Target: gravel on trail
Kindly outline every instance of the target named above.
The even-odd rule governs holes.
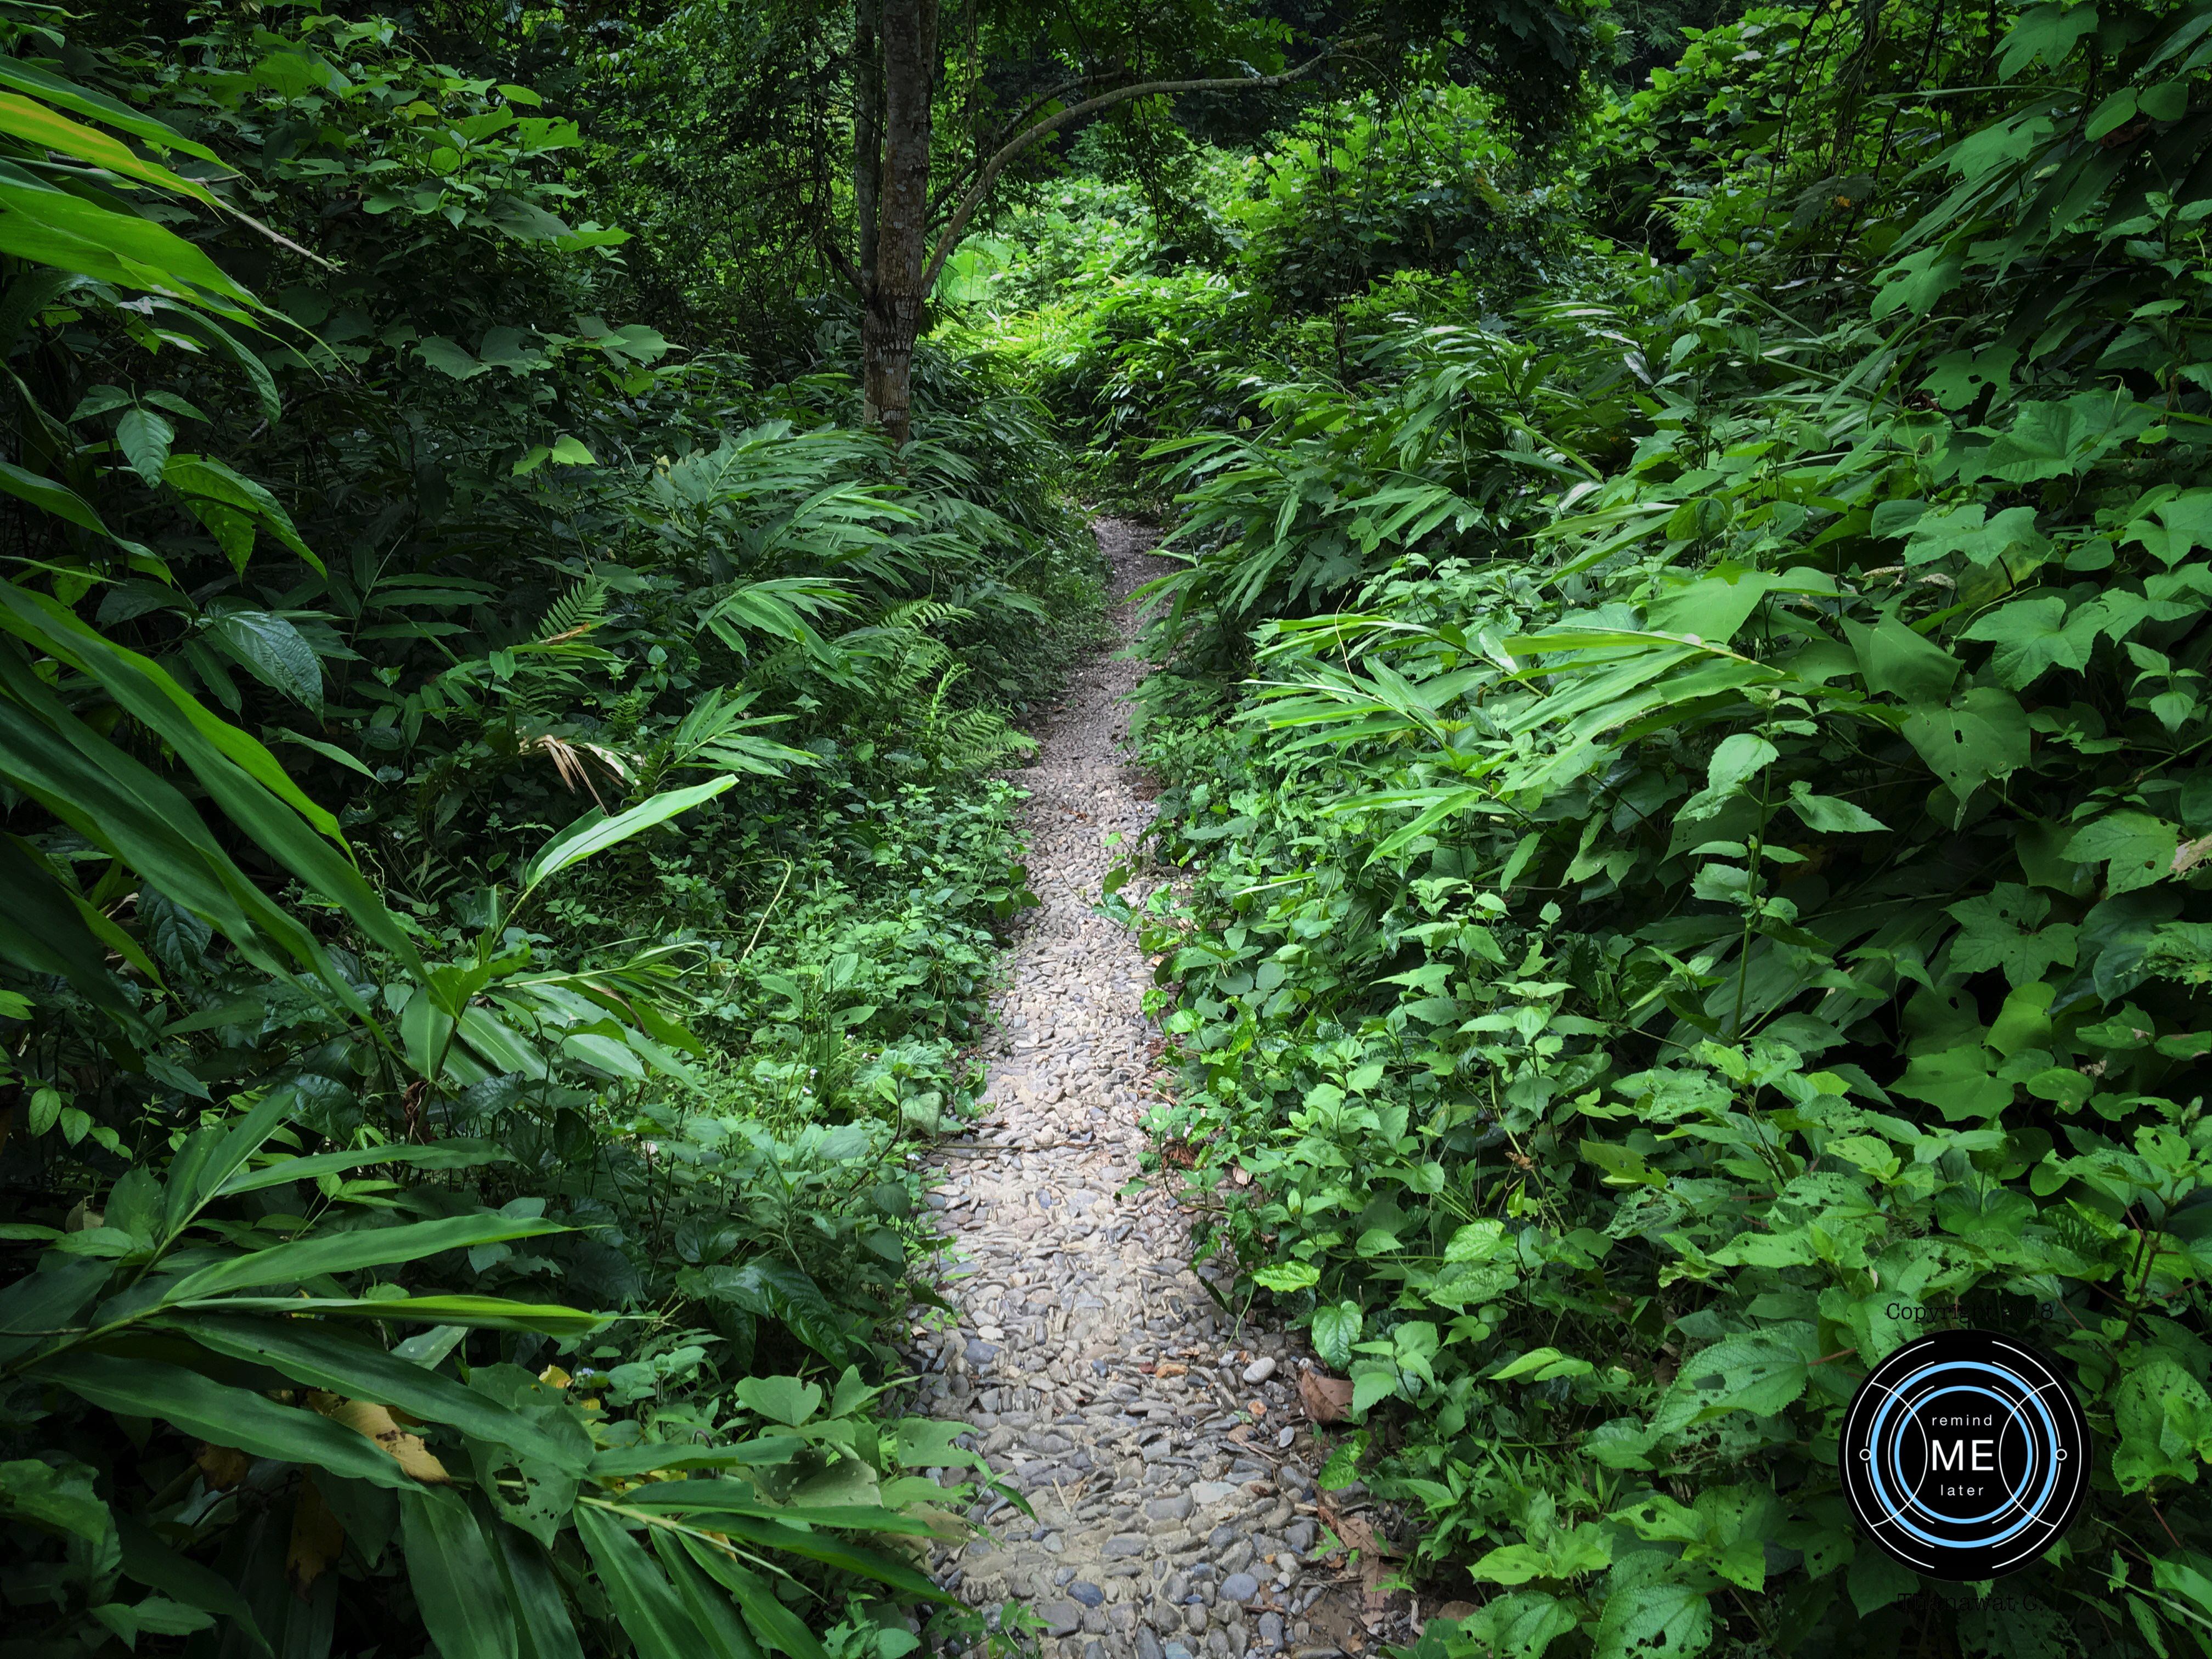
[[[1401,1610],[1310,1556],[1324,1534],[1313,1475],[1316,1446],[1295,1383],[1304,1361],[1285,1336],[1231,1318],[1192,1269],[1188,1214],[1167,1191],[1141,1183],[1145,1112],[1159,1044],[1140,1007],[1152,970],[1133,935],[1097,911],[1105,873],[1151,822],[1150,787],[1124,754],[1137,664],[1110,648],[1077,667],[1024,771],[1030,885],[1042,902],[1017,929],[984,1057],[990,1070],[981,1115],[962,1139],[930,1152],[931,1202],[951,1239],[941,1288],[958,1322],[917,1310],[909,1358],[920,1376],[916,1410],[975,1425],[977,1448],[1034,1508],[1034,1520],[995,1494],[972,1510],[984,1534],[939,1553],[936,1577],[973,1606],[1020,1600],[1043,1620],[1045,1659],[1243,1659],[1255,1654],[1319,1659],[1403,1632]],[[1136,627],[1130,592],[1169,566],[1148,551],[1154,532],[1125,520],[1098,519],[1092,526],[1112,569],[1114,620],[1124,641]]]

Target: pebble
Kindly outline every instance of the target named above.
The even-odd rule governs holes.
[[[937,1577],[973,1607],[1031,1600],[1052,1638],[1042,1659],[1216,1659],[1304,1638],[1275,1607],[1262,1607],[1255,1554],[1274,1554],[1278,1589],[1315,1538],[1311,1522],[1291,1522],[1291,1496],[1313,1490],[1302,1468],[1266,1461],[1295,1451],[1294,1407],[1280,1338],[1230,1318],[1192,1267],[1188,1218],[1167,1190],[1142,1182],[1157,1030],[1141,1012],[1154,974],[1135,937],[1097,909],[1106,874],[1154,816],[1121,745],[1139,664],[1107,652],[1074,667],[1062,702],[1039,726],[1040,751],[1013,778],[1030,795],[1023,811],[1030,885],[1042,902],[1015,924],[990,1031],[975,1051],[988,1068],[978,1119],[954,1131],[962,1146],[927,1155],[932,1210],[952,1240],[936,1284],[956,1317],[915,1310],[909,1359],[921,1381],[914,1409],[978,1429],[977,1449],[1036,1510],[1032,1519],[992,1495],[969,1512],[1006,1530],[939,1556]],[[1103,518],[1092,526],[1111,566],[1122,636],[1135,631],[1127,592],[1170,566],[1147,553],[1151,532]],[[1140,870],[1121,895],[1137,902],[1152,875]]]

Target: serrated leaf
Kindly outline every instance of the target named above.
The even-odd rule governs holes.
[[[324,703],[321,663],[307,641],[289,620],[269,611],[241,609],[228,611],[210,625],[206,636],[234,660],[265,684],[319,714]]]

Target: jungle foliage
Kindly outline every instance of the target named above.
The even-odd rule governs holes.
[[[1328,1475],[1407,1502],[1413,1579],[1478,1610],[1428,1630],[1425,1656],[1735,1653],[2158,1656],[2212,1650],[2207,1054],[2212,1051],[2212,738],[2206,216],[2212,211],[2212,8],[2094,3],[1959,9],[1911,3],[1744,11],[1591,112],[1570,155],[1551,161],[1477,124],[1497,162],[1437,143],[1435,112],[1480,94],[1427,88],[1322,112],[1215,176],[1223,247],[1207,259],[1146,253],[1129,197],[1079,288],[1000,326],[1054,404],[1094,432],[1103,477],[1168,514],[1144,732],[1165,814],[1112,901],[1146,933],[1183,1075],[1154,1126],[1218,1210],[1215,1243],[1352,1385],[1352,1419]],[[2017,1330],[2072,1366],[2099,1438],[2091,1504],[2064,1543],[1997,1589],[1926,1583],[1854,1534],[1833,1469],[1841,1408],[1873,1360],[1934,1325]],[[1081,237],[1042,215],[1040,246],[1080,265]]]
[[[0,1487],[7,1653],[417,1654],[899,1659],[945,1598],[915,1565],[988,1475],[946,1424],[906,1419],[884,1395],[932,1237],[899,1147],[958,1115],[997,927],[1027,902],[1002,768],[1028,744],[1009,724],[1092,628],[1097,584],[1035,404],[933,353],[920,362],[915,437],[901,451],[860,427],[850,352],[827,338],[809,378],[763,385],[728,351],[675,349],[650,317],[616,313],[625,232],[597,218],[578,125],[514,75],[447,64],[394,20],[362,9],[214,7],[179,37],[19,5],[0,15],[0,344],[7,361],[6,573],[0,581]]]

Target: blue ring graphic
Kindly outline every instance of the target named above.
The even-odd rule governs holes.
[[[1882,1484],[1881,1456],[1868,1461],[1868,1473],[1888,1522],[1924,1544],[1938,1548],[1992,1547],[2007,1541],[2038,1521],[2057,1481],[2058,1461],[2055,1455],[2058,1443],[2057,1428],[2040,1397],[2040,1391],[2009,1368],[1978,1361],[1951,1360],[1923,1366],[1884,1391],[1884,1398],[1867,1437],[1870,1445],[1882,1445],[1883,1426],[1893,1407],[1912,1384],[1930,1374],[1978,1370],[2013,1383],[2033,1404],[2054,1455],[2048,1462],[2042,1489],[2018,1522],[2003,1531],[1985,1538],[1963,1540],[1933,1537],[1904,1518],[1905,1506],[1894,1503]],[[1900,1468],[1899,1484],[1905,1485]]]
[[[1963,1383],[1936,1389],[1915,1400],[1913,1410],[1922,1410],[1947,1394],[1961,1393],[1978,1395],[1996,1401],[2005,1412],[2008,1421],[1997,1433],[2000,1445],[2005,1432],[2021,1416],[2017,1402],[1991,1389]],[[1970,1516],[1942,1515],[1941,1519],[1953,1525],[1967,1526],[1990,1521],[2021,1506],[2016,1489],[1996,1508],[1983,1515]],[[1894,1474],[1900,1489],[1910,1489],[1912,1485],[1903,1467],[1901,1458],[1904,1435],[1901,1431],[1891,1440],[1889,1449]],[[2039,1443],[2023,1429],[2023,1438],[2029,1458],[2022,1479],[2023,1484],[2033,1479]],[[1914,1509],[1928,1513],[1928,1507],[1915,1496],[1911,1501]],[[1993,1472],[2003,1475],[2002,1468]]]

